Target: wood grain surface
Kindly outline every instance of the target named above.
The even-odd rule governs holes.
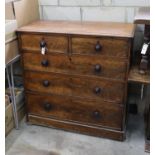
[[[73,96],[91,99],[96,99],[104,101],[108,101],[114,103],[120,104],[124,104],[123,100],[125,95],[124,93],[125,85],[125,84],[120,82],[94,78],[88,77],[87,78],[83,77],[70,75],[54,73],[45,73],[39,72],[25,71],[25,86],[26,90],[41,93],[46,93],[62,95]]]
[[[39,20],[27,25],[22,27],[17,30],[17,32],[27,32],[34,33],[38,32],[41,33],[45,33],[68,34],[90,35],[101,36],[122,37],[129,38],[133,38],[135,29],[135,25],[133,24],[126,23],[108,22],[88,22],[70,21],[41,21]]]
[[[129,56],[130,48],[130,43],[129,45],[130,40],[128,39],[123,39],[104,37],[72,37],[71,43],[72,47],[72,53],[75,54],[84,54],[91,55],[89,54],[100,55],[104,55],[108,57],[126,58]],[[97,51],[95,48],[98,44],[101,46],[101,49]]]
[[[99,127],[90,125],[88,125],[80,123],[76,123],[68,121],[64,121],[56,119],[49,118],[45,117],[41,117],[34,115],[30,115],[29,113],[28,118],[29,122],[27,123],[32,124],[46,126],[58,129],[62,129],[68,131],[84,134],[88,135],[101,137],[105,138],[109,138],[111,139],[123,141],[125,138],[125,131],[119,131],[106,128]]]
[[[23,53],[24,69],[31,70],[41,71],[48,72],[63,73],[77,75],[81,75],[97,77],[111,78],[112,79],[120,80],[124,81],[126,79],[127,63],[128,62],[112,59],[107,59],[109,58],[104,59],[103,57],[99,56],[98,57],[88,56],[85,57],[80,55],[73,55],[69,57],[68,55],[62,54],[54,54],[44,55],[32,53]],[[45,60],[49,62],[47,67],[41,66],[41,62]],[[100,66],[100,71],[95,71],[96,66]]]
[[[27,103],[29,114],[32,114],[52,118],[57,118],[63,120],[70,120],[75,122],[84,123],[91,125],[103,126],[105,127],[114,128],[120,130],[121,130],[122,126],[123,107],[106,102],[103,101],[101,102],[93,100],[84,100],[79,98],[63,96],[63,97],[55,95],[41,95],[43,94],[37,95],[27,94]],[[46,104],[50,104],[47,106],[52,106],[48,109],[45,108]]]
[[[132,40],[134,36],[135,26],[134,24],[130,24],[109,22],[80,22],[58,21],[36,21],[17,30],[20,51],[22,55],[22,61],[24,72],[24,82],[26,95],[27,115],[27,119],[28,123],[47,126],[96,136],[109,138],[117,140],[124,140],[125,136],[126,116],[127,85],[130,60],[130,54],[132,46]],[[44,55],[41,52],[41,47],[45,47],[46,51]]]
[[[31,50],[33,53],[33,51],[37,51],[41,53],[40,50],[41,52],[40,43],[41,41],[45,41],[47,46],[46,45],[47,51],[48,53],[53,52],[67,53],[68,51],[68,38],[64,36],[56,35],[52,35],[36,34],[38,35],[30,34],[25,34],[21,35],[21,44],[22,50]]]

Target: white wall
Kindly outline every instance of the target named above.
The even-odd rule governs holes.
[[[41,19],[54,20],[70,20],[75,21],[73,20],[84,21],[108,21],[123,22],[132,23],[134,19],[134,17],[139,7],[144,6],[149,6],[150,0],[39,0],[40,8],[40,13]],[[142,32],[142,28],[140,27],[139,26],[136,32],[136,36],[138,36],[142,37],[143,33]],[[142,40],[138,39],[140,40],[136,41],[137,43],[135,48],[136,50],[140,48],[142,41]]]
[[[149,6],[149,0],[39,0],[41,11],[41,18],[45,19],[64,20],[74,20],[89,21],[87,20],[96,21],[114,21],[129,22],[133,22],[133,19],[135,14],[137,10],[140,6]]]

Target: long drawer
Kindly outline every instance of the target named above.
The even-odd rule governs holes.
[[[65,36],[57,35],[41,34],[22,34],[21,37],[21,46],[22,50],[30,50],[34,52],[38,52],[39,51],[40,53],[40,43],[43,42],[45,43],[46,47],[48,53],[53,52],[63,53],[67,53],[68,51],[68,38]]]
[[[63,97],[55,95],[32,94],[30,94],[29,92],[27,95],[27,104],[28,114],[31,114],[44,117],[50,118],[54,118],[64,120],[72,121],[86,124],[91,125],[102,126],[110,128],[112,128],[120,130],[122,129],[124,108],[118,105],[114,105],[110,103],[102,101],[103,102],[97,102],[93,100],[84,99],[67,97]]]
[[[75,96],[80,97],[97,99],[114,102],[120,104],[124,103],[123,102],[124,94],[125,84],[123,83],[112,81],[88,77],[87,78],[78,76],[69,75],[53,73],[46,73],[42,74],[42,72],[25,71],[25,86],[26,90],[40,92],[56,94],[62,95]]]
[[[111,58],[104,59],[104,57],[85,56],[77,55],[72,55],[70,58],[68,55],[62,54],[48,54],[44,55],[33,53],[23,53],[23,56],[24,68],[29,70],[44,71],[49,72],[64,73],[77,75],[81,75],[99,77],[109,78],[113,79],[122,80],[124,81],[126,79],[127,67],[127,62],[118,60],[110,59]]]
[[[88,54],[103,55],[108,57],[123,58],[127,58],[129,56],[130,48],[129,40],[125,39],[103,37],[78,37],[74,36],[76,37],[72,37],[72,53],[77,54],[83,54],[90,55]]]

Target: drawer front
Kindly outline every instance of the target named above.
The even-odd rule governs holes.
[[[42,56],[44,55],[38,54],[28,53],[24,53],[23,55],[24,67],[25,69],[32,70],[43,71],[54,72],[71,74],[91,76],[109,78],[121,80],[125,80],[126,78],[127,67],[127,63],[119,60],[105,59],[101,57],[86,56],[72,55],[70,59],[66,54],[53,54]]]
[[[99,38],[81,37],[73,37],[72,40],[72,52],[78,54],[89,54],[104,55],[110,57],[127,58],[129,54],[130,50],[130,45],[129,40],[113,38]]]
[[[114,128],[121,130],[122,126],[123,108],[117,105],[114,105],[110,103],[106,102],[99,102],[88,100],[76,98],[64,97],[54,95],[40,95],[42,94],[37,95],[31,94],[27,94],[27,100],[28,112],[29,114],[38,115],[45,117],[50,117],[59,119],[64,120],[68,120],[76,122],[80,122],[85,124],[105,126],[105,127]]]
[[[25,73],[25,86],[26,90],[33,91],[56,94],[80,97],[96,99],[104,100],[114,102],[121,104],[123,103],[124,92],[125,88],[125,84],[106,80],[103,79],[87,78],[76,76],[65,75],[63,74],[47,73],[43,74],[39,72],[34,72],[28,71],[26,72]]]
[[[39,52],[41,51],[41,47],[45,47],[46,48],[46,52],[54,52],[67,53],[68,51],[68,38],[64,36],[54,35],[35,34],[22,34],[21,37],[21,46],[23,50],[30,50],[34,52],[37,51],[35,52]]]

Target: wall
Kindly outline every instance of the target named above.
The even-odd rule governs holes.
[[[132,23],[134,19],[134,17],[139,7],[144,6],[149,6],[149,0],[39,0],[40,8],[40,13],[41,19],[52,20],[65,20],[92,21],[111,21]],[[137,38],[140,37],[142,38],[143,32],[142,34],[143,29],[140,25],[137,29],[136,34],[136,42],[135,50],[139,49],[142,43],[142,40],[138,39]]]
[[[43,19],[64,20],[73,20],[90,21],[88,20],[95,21],[112,21],[129,22],[133,22],[133,19],[138,7],[143,6],[149,6],[149,0],[39,0],[39,1],[41,8],[41,16]]]

